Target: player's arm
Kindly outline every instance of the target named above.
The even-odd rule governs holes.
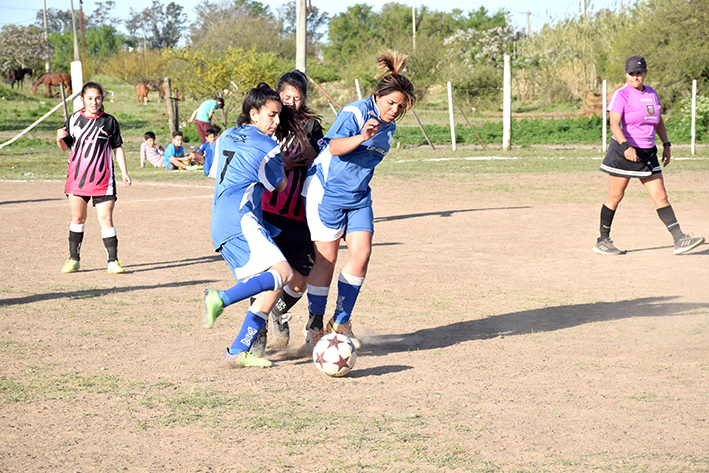
[[[198,111],[198,109],[195,109],[190,117],[187,121],[188,123],[192,123],[194,120]]]
[[[126,160],[124,151],[122,147],[114,148],[115,157],[122,174],[123,184],[127,187],[131,185],[131,179],[127,171]]]
[[[624,157],[630,161],[636,162],[638,159],[636,150],[631,146],[623,144],[628,142],[621,128],[621,122],[622,116],[619,112],[610,111],[609,113],[610,129],[613,136],[620,145],[624,147],[627,146],[627,149],[624,150]]]
[[[334,156],[343,156],[353,151],[364,142],[372,138],[379,131],[380,123],[376,118],[370,118],[364,125],[361,132],[359,134],[352,136],[332,139],[329,144],[330,153]]]
[[[664,146],[665,143],[669,143],[669,140],[663,118],[660,116],[658,124],[656,128],[656,132],[661,141],[663,145],[662,160],[663,166],[667,166],[669,164],[671,157],[671,146]]]
[[[57,130],[57,134],[56,141],[59,148],[63,151],[65,151],[69,149],[69,145],[67,144],[66,139],[69,135],[67,131],[66,127],[64,127]]]

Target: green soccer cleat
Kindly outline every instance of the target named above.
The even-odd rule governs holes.
[[[232,355],[227,348],[224,354],[223,362],[228,368],[241,367],[260,367],[258,368],[270,367],[274,364],[270,361],[257,356],[248,351],[243,351]]]
[[[107,268],[108,273],[113,274],[121,274],[125,273],[125,271],[118,260],[115,260],[108,263],[108,270]]]
[[[219,295],[219,291],[215,289],[206,289],[203,298],[205,306],[205,328],[211,328],[216,320],[222,313],[224,308],[224,304]]]
[[[66,261],[64,266],[62,268],[62,273],[72,273],[78,271],[80,268],[80,262],[71,258]]]

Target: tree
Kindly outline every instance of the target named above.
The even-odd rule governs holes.
[[[182,36],[182,32],[187,21],[187,15],[183,13],[183,7],[173,2],[166,5],[161,4],[159,0],[152,0],[152,5],[139,12],[131,8],[129,19],[124,23],[132,43],[142,48],[161,49],[176,46]]]
[[[85,15],[85,29],[98,29],[104,26],[115,26],[116,22],[113,18],[111,12],[115,7],[115,1],[109,0],[102,2],[97,2],[93,13]],[[63,10],[52,8],[47,8],[47,28],[49,34],[67,31],[73,31],[71,9]],[[36,16],[35,25],[41,29],[44,29],[44,14],[43,10],[38,10]],[[78,17],[79,11],[80,10],[74,10]]]
[[[11,68],[27,67],[37,70],[43,67],[44,61],[52,56],[52,50],[48,46],[44,38],[44,31],[34,26],[28,26],[26,27],[10,24],[2,27],[0,31],[0,68],[4,73]]]
[[[691,81],[696,79],[700,89],[709,86],[709,50],[706,39],[709,35],[709,0],[690,0],[667,2],[655,0],[646,0],[636,6],[635,10],[628,13],[634,17],[628,28],[622,30],[609,56],[609,76],[624,81],[623,68],[626,58],[632,55],[640,55],[646,58],[648,66],[648,76],[646,83],[658,86],[656,90],[664,106],[669,107],[676,101],[688,95],[691,89]]]
[[[95,29],[96,28],[89,29],[85,32],[86,46],[86,50],[83,55],[84,61],[89,71],[97,71],[101,63],[108,57],[117,53],[123,46],[125,42],[125,37],[116,31],[114,27],[110,26],[102,26],[101,28]],[[69,72],[70,64],[74,59],[73,38],[73,32],[70,31],[52,33],[49,37],[49,42],[54,50],[54,56],[50,61],[52,70],[57,71]]]
[[[316,7],[312,7],[311,11],[307,11],[306,18],[306,25],[308,40],[313,46],[320,41],[324,34],[323,30],[329,22],[330,18],[327,12],[320,13],[320,10]],[[296,0],[292,0],[279,8],[278,12],[283,24],[283,33],[288,36],[292,36],[296,35],[297,23],[297,9]]]
[[[237,48],[228,48],[218,53],[214,49],[206,48],[183,48],[175,50],[167,49],[163,55],[169,62],[169,73],[183,92],[197,98],[220,96],[226,94],[233,97],[225,106],[228,110],[230,105],[237,107],[246,92],[260,82],[275,84],[280,75],[288,69],[287,63],[272,53],[258,53]]]
[[[121,50],[107,58],[101,65],[100,71],[118,80],[131,84],[136,84],[166,77],[166,68],[168,61],[161,51],[153,50],[142,50],[134,49],[130,51]]]
[[[214,2],[206,0],[196,6],[197,19],[190,28],[191,32],[189,43],[191,47],[201,49],[213,49],[217,54],[230,48],[237,48],[258,53],[273,53],[284,59],[295,57],[295,39],[285,37],[282,33],[281,23],[268,8],[258,1],[242,0],[235,1],[221,0]]]

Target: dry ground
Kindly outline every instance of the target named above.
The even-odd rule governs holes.
[[[592,253],[606,181],[596,170],[578,174],[524,175],[491,174],[477,177],[404,181],[393,178],[375,178],[376,241],[369,273],[356,310],[354,330],[364,340],[355,369],[344,379],[330,379],[317,372],[301,344],[307,304],[296,305],[290,350],[267,355],[276,362],[272,369],[224,370],[220,365],[222,353],[240,326],[246,304],[231,306],[212,330],[203,329],[201,296],[205,287],[227,288],[234,282],[225,263],[213,252],[209,232],[211,184],[199,178],[186,185],[140,182],[119,192],[116,214],[120,257],[128,274],[108,275],[94,210],[89,211],[80,272],[66,275],[59,271],[66,257],[69,214],[61,182],[0,182],[0,471],[590,471],[709,471],[709,245],[685,256],[673,256],[670,238],[639,185],[631,188],[615,219],[613,237],[629,253],[610,258]],[[667,178],[671,197],[684,231],[709,236],[709,193],[705,175],[687,172]]]

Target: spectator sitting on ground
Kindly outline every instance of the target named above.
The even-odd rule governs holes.
[[[196,152],[192,152],[188,155],[191,160],[203,165],[205,176],[210,177],[209,175],[213,162],[214,144],[216,140],[221,132],[221,127],[212,124],[206,131],[206,141],[200,145]]]
[[[165,151],[162,146],[156,144],[155,142],[156,138],[154,132],[149,131],[144,134],[144,141],[141,145],[140,152],[140,166],[137,168],[144,168],[145,166],[146,159],[155,167],[163,168],[163,156]]]
[[[189,161],[185,157],[184,150],[182,146],[183,140],[183,134],[179,131],[174,131],[172,134],[172,143],[167,148],[164,153],[163,162],[163,167],[168,170],[182,169],[187,171]]]

